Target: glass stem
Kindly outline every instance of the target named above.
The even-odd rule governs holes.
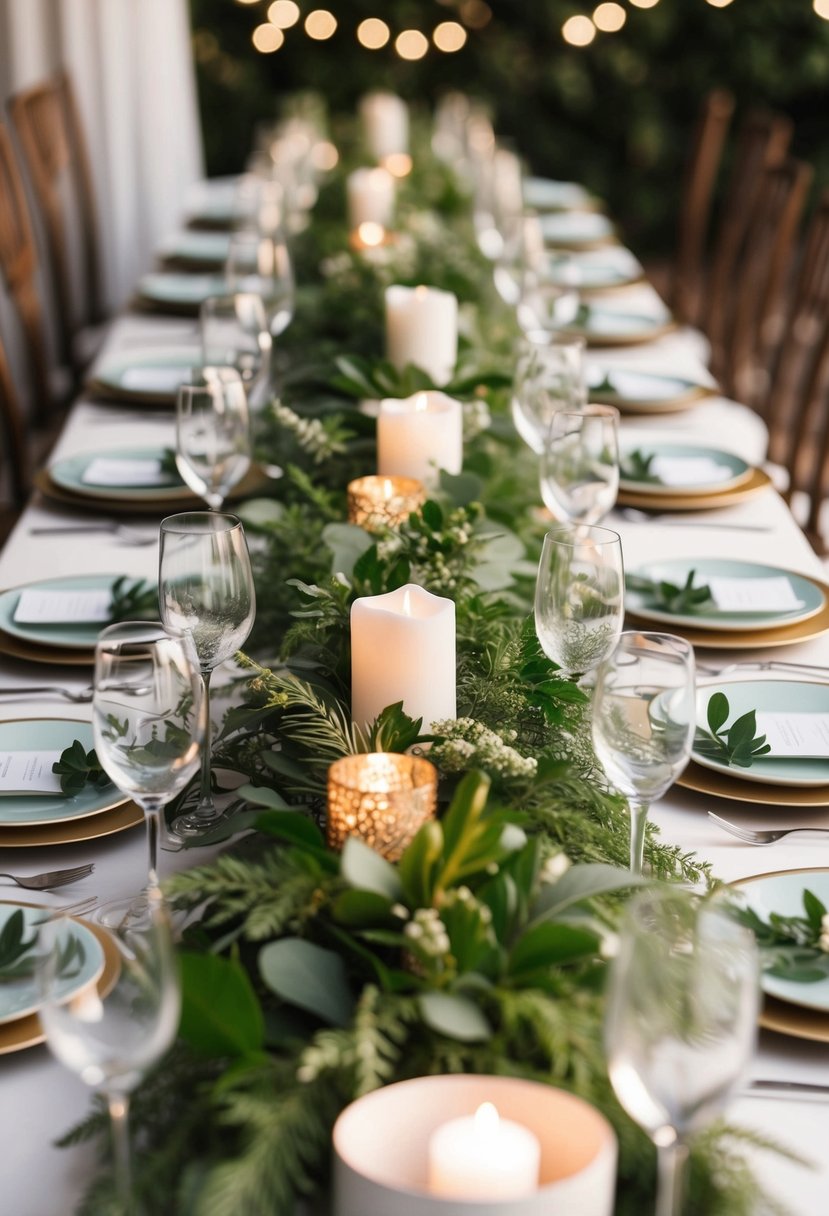
[[[645,834],[648,812],[648,805],[640,802],[630,801],[629,806],[631,827],[630,832],[630,870],[633,875],[640,876],[643,871],[643,861]]]
[[[677,1140],[673,1144],[659,1147],[657,1163],[658,1179],[656,1210],[656,1216],[681,1216],[683,1205],[683,1190],[685,1167],[689,1157],[688,1146]]]
[[[204,687],[207,723],[202,751],[201,778],[201,786],[199,803],[195,813],[213,815],[214,807],[211,785],[211,756],[212,752],[211,739],[210,694],[210,682],[212,671],[208,669],[201,672]]]
[[[121,1093],[109,1093],[106,1095],[110,1118],[114,1157],[114,1169],[116,1189],[122,1211],[127,1216],[131,1216],[135,1212],[132,1189],[130,1145],[129,1140],[129,1097]]]
[[[158,886],[158,845],[161,828],[161,814],[164,803],[161,798],[145,799],[143,803],[147,830],[148,854],[148,886],[152,888]]]

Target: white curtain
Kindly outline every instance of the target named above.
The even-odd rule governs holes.
[[[192,56],[187,0],[0,0],[0,99],[46,77],[62,66],[70,71],[77,94],[94,174],[102,251],[105,301],[112,309],[124,304],[138,275],[151,265],[153,251],[179,221],[188,187],[204,174]]]

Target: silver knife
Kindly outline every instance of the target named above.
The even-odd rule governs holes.
[[[752,1096],[796,1100],[829,1101],[829,1084],[765,1079],[757,1079],[750,1082],[747,1088],[741,1092],[741,1096]]]

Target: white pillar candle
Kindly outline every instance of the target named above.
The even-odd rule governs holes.
[[[358,169],[349,174],[347,181],[347,199],[349,228],[354,232],[362,223],[373,223],[385,228],[392,227],[395,198],[395,179],[386,169],[379,167]]]
[[[360,728],[370,724],[389,705],[402,701],[404,710],[410,716],[423,719],[423,730],[430,730],[434,721],[456,717],[456,671],[455,606],[452,600],[434,595],[413,583],[389,593],[355,600],[351,610],[352,680],[352,717]]]
[[[425,371],[437,386],[446,384],[452,376],[457,360],[458,322],[458,302],[454,294],[422,285],[412,288],[394,285],[385,290],[386,351],[388,359],[400,371],[410,362]]]
[[[398,95],[388,92],[374,92],[363,97],[360,103],[360,112],[367,146],[374,157],[380,160],[385,157],[399,153],[407,153],[409,144],[409,116],[407,104]]]
[[[381,400],[377,423],[378,474],[383,477],[402,476],[414,478],[429,486],[437,484],[439,470],[444,469],[453,475],[461,472],[463,460],[463,410],[460,402],[439,391],[424,391],[407,398],[389,398]]]
[[[540,1152],[539,1140],[528,1128],[518,1123],[500,1118],[496,1109],[491,1103],[484,1103],[473,1116],[453,1119],[438,1127],[431,1137],[428,1146],[429,1189],[435,1194],[463,1200],[509,1200],[533,1194],[539,1186]]]

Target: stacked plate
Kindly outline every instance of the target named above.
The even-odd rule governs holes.
[[[162,515],[189,509],[204,509],[204,504],[182,481],[162,447],[122,448],[81,454],[59,460],[35,477],[36,485],[46,497],[68,505],[120,513]],[[232,492],[232,497],[241,498],[261,490],[268,483],[261,470],[254,467]]]
[[[197,347],[184,347],[180,349],[155,349],[135,350],[120,356],[114,355],[101,363],[86,387],[96,397],[145,405],[175,406],[179,387],[185,383],[193,383],[193,369],[201,366],[201,352]]]
[[[540,211],[595,211],[601,209],[600,201],[579,183],[536,177],[524,178],[523,188],[524,200],[527,207]]]
[[[829,1043],[829,978],[811,983],[798,983],[764,974],[760,983],[766,999],[759,1023],[765,1028],[802,1039]],[[792,870],[760,875],[742,880],[732,885],[744,896],[746,904],[766,920],[772,911],[785,916],[803,915],[803,892],[808,889],[829,908],[829,868]]]
[[[0,591],[0,652],[32,661],[63,665],[91,665],[94,660],[94,650],[99,631],[111,622],[96,610],[93,619],[85,618],[79,597],[104,603],[104,609],[114,583],[121,576],[110,574],[58,577]],[[54,613],[40,611],[34,614],[21,612],[21,598],[25,592],[55,594],[68,598],[69,608],[66,613],[74,619],[54,619]]]
[[[613,405],[625,413],[645,415],[683,412],[693,407],[701,401],[717,394],[717,390],[690,378],[661,372],[651,372],[622,368],[607,368],[592,366],[587,371],[587,384],[590,401]]]
[[[613,224],[606,216],[598,212],[582,211],[562,211],[542,215],[540,219],[541,229],[545,244],[552,248],[579,249],[599,248],[606,245],[615,244],[617,240]]]
[[[581,294],[627,287],[643,282],[644,273],[642,266],[629,250],[621,246],[610,245],[597,250],[573,251],[561,250],[548,254],[544,269],[544,279],[561,288],[577,288]]]
[[[166,264],[177,265],[191,269],[210,270],[222,268],[227,259],[230,241],[229,233],[218,231],[208,231],[190,230],[178,234],[163,247],[160,255]]]
[[[86,787],[78,794],[70,796],[59,793],[0,793],[0,848],[26,848],[88,841],[119,832],[143,823],[143,814],[136,804],[127,799],[110,782],[102,788]],[[78,739],[88,752],[94,745],[92,727],[88,722],[57,718],[19,719],[0,722],[0,753],[10,756],[16,753],[31,753],[35,762],[45,763],[52,756],[56,757]]]
[[[75,961],[64,979],[59,981],[58,992],[60,1001],[68,1001],[87,988],[96,985],[99,995],[105,995],[114,985],[119,970],[118,951],[112,938],[100,927],[72,918],[62,929],[67,945],[72,941],[76,947]],[[42,1004],[36,976],[23,976],[17,979],[0,982],[0,1054],[5,1054],[36,1045],[45,1039],[38,1015]],[[23,915],[24,941],[31,938],[48,915],[48,909],[30,904],[7,901],[0,903],[0,935],[16,912]]]
[[[753,467],[736,455],[717,448],[700,445],[646,441],[638,444],[623,444],[620,456],[620,478],[618,502],[622,505],[662,511],[678,511],[710,509],[733,505],[767,488],[771,481],[764,471]]]
[[[137,284],[137,304],[148,310],[179,315],[196,315],[203,301],[209,297],[227,294],[226,278],[220,274],[177,273],[172,271],[151,273],[143,276]]]
[[[656,622],[685,637],[695,646],[714,649],[748,649],[786,645],[816,637],[829,630],[829,586],[820,580],[773,566],[739,560],[699,557],[650,562],[628,573],[633,580],[646,579],[655,584],[666,582],[675,587],[683,587],[692,571],[694,588],[710,587],[712,598],[690,609],[675,611],[668,609],[657,591],[627,589],[625,611],[639,622]]]
[[[588,347],[615,347],[639,345],[653,341],[670,333],[676,328],[676,323],[668,309],[659,301],[650,302],[647,308],[638,303],[629,310],[625,309],[622,298],[618,297],[614,302],[600,299],[588,304],[581,304],[575,320],[564,328],[566,333],[584,338]]]

